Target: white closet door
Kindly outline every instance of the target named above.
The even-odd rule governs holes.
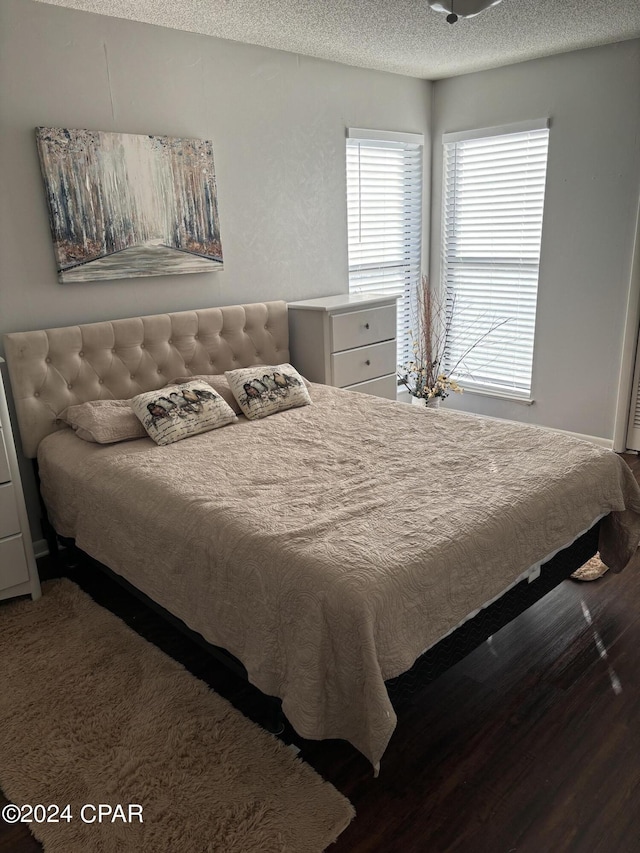
[[[631,397],[628,430],[626,446],[627,444],[627,449],[640,451],[640,336],[637,347],[633,384]]]

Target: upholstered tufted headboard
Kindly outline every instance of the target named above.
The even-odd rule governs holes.
[[[39,443],[46,435],[62,428],[57,416],[68,406],[96,399],[127,399],[144,391],[153,390],[182,375],[218,374],[230,369],[264,363],[278,364],[289,361],[287,309],[286,302],[268,302],[116,320],[38,331],[9,333],[5,337],[5,355],[9,371],[24,453],[29,457],[35,457]]]

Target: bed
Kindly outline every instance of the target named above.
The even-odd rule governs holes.
[[[580,561],[595,551],[594,525],[598,524],[600,552],[612,569],[620,570],[631,560],[640,539],[640,490],[624,461],[608,450],[545,430],[440,410],[433,411],[312,383],[310,404],[255,421],[239,418],[237,423],[160,448],[149,437],[105,446],[85,442],[59,421],[59,414],[70,405],[94,399],[127,399],[185,375],[219,374],[241,366],[289,361],[286,303],[276,302],[192,311],[6,335],[5,347],[24,452],[38,459],[42,495],[53,527],[214,645],[222,647],[243,663],[250,680],[267,695],[278,697],[291,724],[304,738],[345,738],[377,767],[397,723],[386,684],[411,668],[421,655],[519,583],[526,587],[551,557],[578,553]]]

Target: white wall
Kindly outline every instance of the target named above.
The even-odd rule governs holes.
[[[272,299],[290,300],[344,292],[348,289],[345,178],[345,128],[349,126],[429,133],[430,84],[416,79],[359,69],[273,50],[20,0],[0,0],[0,98],[2,183],[0,193],[0,333],[184,309]],[[216,273],[119,280],[112,283],[58,284],[34,133],[37,125],[207,138],[213,140],[225,269]],[[31,518],[37,517],[31,482]]]
[[[533,375],[533,393],[536,403],[530,407],[468,393],[449,398],[447,406],[549,426],[611,440],[612,436],[636,223],[640,175],[640,41],[629,41],[436,82],[433,90],[432,281],[439,281],[442,168],[441,133],[497,125],[549,116],[551,124]]]
[[[21,0],[2,0],[0,7],[0,106],[3,126],[2,155],[3,170],[2,223],[0,230],[0,332],[187,308],[280,298],[289,300],[347,291],[345,168],[345,127],[354,126],[429,133],[430,85],[416,79],[355,68],[258,47]],[[213,140],[225,268],[223,272],[61,286],[57,280],[34,135],[36,125],[198,137]]]

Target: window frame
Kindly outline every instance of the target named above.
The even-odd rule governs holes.
[[[450,182],[448,174],[448,145],[471,140],[482,140],[497,137],[546,130],[546,157],[544,166],[545,172],[542,188],[543,196],[541,206],[542,219],[540,227],[540,241],[536,259],[535,305],[531,332],[533,341],[528,390],[522,390],[510,386],[505,382],[504,386],[487,382],[478,382],[459,372],[453,374],[469,393],[506,400],[529,405],[533,403],[533,386],[535,375],[535,336],[538,305],[548,171],[551,120],[547,117],[502,125],[446,133],[442,134],[442,187],[441,200],[442,208],[441,223],[440,286],[443,297],[447,302],[447,311],[451,310],[451,297],[448,274],[451,266],[448,255],[450,233],[455,229],[450,227],[448,208],[450,197]],[[491,259],[487,264],[488,269],[491,265]]]
[[[425,217],[424,213],[425,149],[425,134],[358,128],[346,128],[345,159],[347,218],[348,284],[350,293],[368,294],[373,296],[385,292],[379,287],[368,290],[365,284],[358,286],[352,277],[366,268],[384,270],[384,263],[377,266],[352,263],[349,232],[351,225],[349,213],[349,141],[371,143],[366,147],[376,148],[375,143],[380,141],[379,151],[397,145],[396,150],[418,148],[418,162],[414,170],[407,170],[403,175],[405,185],[404,192],[408,192],[407,187],[417,182],[419,189],[419,198],[415,206],[419,221],[408,228],[405,238],[406,272],[404,277],[409,277],[404,286],[403,293],[397,293],[397,366],[401,365],[410,356],[410,344],[409,333],[412,305],[416,290],[421,280],[424,251],[424,237]],[[411,229],[418,232],[417,238],[410,236]],[[389,269],[397,268],[403,264],[389,264]],[[411,252],[417,244],[417,257]],[[394,288],[391,284],[388,292],[392,295]]]

